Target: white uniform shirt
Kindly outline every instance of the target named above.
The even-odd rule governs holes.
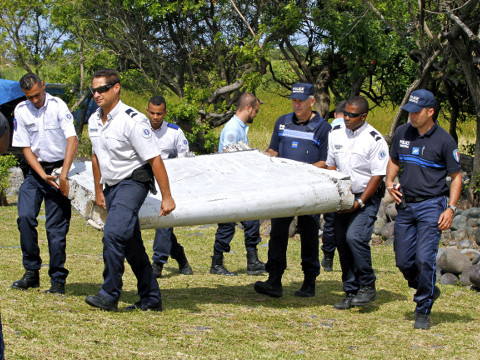
[[[92,151],[97,157],[102,177],[100,183],[112,186],[129,177],[135,169],[143,165],[150,159],[159,155],[155,137],[153,136],[149,120],[143,114],[119,101],[115,108],[107,115],[107,121],[103,124],[101,118],[101,107],[90,117],[88,124],[88,130],[92,145]]]
[[[388,153],[388,145],[384,139],[375,128],[365,122],[360,128],[353,132],[345,127],[339,128],[332,130],[329,136],[329,144],[327,161],[326,162],[327,166],[336,166],[338,171],[348,174],[351,178],[353,186],[351,191],[355,194],[361,194],[365,189],[369,181],[372,176],[381,176],[386,175],[386,170],[389,158]]]
[[[152,129],[157,139],[157,143],[162,159],[165,159],[179,157],[185,157],[187,152],[189,151],[189,145],[187,140],[182,130],[177,125],[168,123],[164,121],[159,129]]]
[[[65,155],[66,147],[68,138],[76,135],[73,121],[73,117],[64,101],[47,93],[46,92],[45,105],[39,109],[34,106],[31,102],[27,100],[20,103],[16,106],[14,113],[14,130],[12,146],[17,147],[30,147],[33,153],[39,161],[46,162],[53,162],[63,160]]]

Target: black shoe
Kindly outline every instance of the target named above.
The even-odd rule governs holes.
[[[53,282],[51,285],[50,289],[46,290],[45,293],[50,293],[65,294],[65,284],[61,283]]]
[[[162,304],[161,302],[157,305],[154,306],[150,305],[143,304],[139,302],[136,303],[125,308],[125,310],[130,311],[134,310],[149,311],[158,311],[158,312],[162,311]]]
[[[181,251],[176,257],[172,257],[177,261],[179,268],[179,273],[183,275],[193,275],[193,271],[187,260],[183,247],[181,247]]]
[[[265,267],[265,263],[261,262],[258,258],[257,248],[253,250],[247,251],[247,270],[246,268],[247,275],[258,275],[266,273]]]
[[[39,271],[37,270],[26,270],[24,274],[21,279],[14,282],[11,286],[11,288],[16,289],[26,290],[29,288],[37,288],[40,286],[39,277]]]
[[[433,292],[433,301],[435,301],[439,298],[441,294],[441,290],[436,286],[435,285]]]
[[[337,309],[341,310],[350,309],[352,306],[352,300],[355,298],[356,294],[352,293],[346,293],[345,297],[343,298],[341,302],[334,304],[334,308]]]
[[[295,292],[295,296],[300,297],[311,297],[315,296],[315,278],[305,278],[301,288]]]
[[[356,296],[352,299],[351,304],[353,306],[366,306],[372,301],[376,300],[376,292],[375,285],[369,285],[360,288]]]
[[[322,260],[321,263],[322,268],[323,266],[324,271],[330,272],[333,271],[333,257],[332,257],[325,255]]]
[[[269,296],[278,298],[283,296],[283,291],[281,283],[281,278],[277,278],[273,277],[270,276],[268,280],[264,282],[260,281],[257,281],[254,285],[254,290],[258,293],[263,294]]]
[[[116,311],[118,310],[118,306],[116,302],[111,302],[107,300],[104,296],[99,293],[95,294],[97,295],[92,296],[88,296],[85,298],[85,302],[91,306],[107,311]]]
[[[163,265],[164,264],[153,262],[152,265],[153,272],[155,277],[157,278],[161,278],[162,277]]]
[[[223,262],[223,254],[219,254],[221,255],[213,255],[212,258],[212,264],[210,269],[210,273],[212,274],[230,276],[237,276],[237,273],[233,272],[231,272],[224,267]]]
[[[426,330],[430,329],[430,320],[429,315],[425,314],[422,314],[415,312],[415,319],[414,328],[417,329],[421,329]]]

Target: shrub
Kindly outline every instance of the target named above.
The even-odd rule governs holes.
[[[8,205],[6,197],[6,191],[10,185],[9,178],[10,172],[10,168],[17,166],[17,161],[14,155],[9,154],[7,155],[0,156],[0,206],[4,206]]]

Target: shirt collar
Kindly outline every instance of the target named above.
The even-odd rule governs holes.
[[[40,108],[38,108],[32,103],[28,100],[27,101],[29,105],[33,110],[38,111],[42,110],[42,109],[47,107],[47,104],[48,102],[52,97],[53,96],[46,92],[45,93],[45,100],[44,105]]]
[[[238,124],[239,125],[243,128],[248,128],[248,125],[241,120],[238,116],[235,115],[231,118],[235,119],[235,120]]]
[[[358,130],[353,131],[345,127],[347,134],[351,136],[357,136],[361,133],[367,128],[368,124],[366,121],[365,121],[363,125],[357,129]]]

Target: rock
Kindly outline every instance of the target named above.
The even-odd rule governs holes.
[[[479,289],[480,289],[480,264],[476,264],[470,269],[469,276],[470,280],[475,287]]]
[[[381,231],[382,229],[387,223],[385,218],[377,216],[377,219],[374,224],[374,228],[373,233],[376,235],[381,235]]]
[[[468,216],[467,219],[467,223],[466,221],[467,226],[473,227],[478,226],[478,223],[479,219],[475,217],[473,218]]]
[[[474,266],[470,266],[470,267],[460,274],[459,279],[460,285],[465,286],[469,286],[473,285],[471,281],[470,280],[470,272],[473,267]]]
[[[9,171],[9,180],[10,186],[6,191],[6,195],[8,196],[17,195],[20,187],[23,182],[24,179],[23,174],[20,168],[18,167],[14,167],[16,168],[11,168]]]
[[[382,202],[383,202],[388,205],[389,204],[394,203],[394,201],[389,192],[387,191],[385,191],[385,195],[382,200]]]
[[[476,228],[467,225],[466,230],[465,228],[466,232],[468,238],[474,238],[474,236],[475,238]]]
[[[479,227],[476,232],[475,236],[475,240],[476,244],[480,246],[480,227]]]
[[[458,278],[457,276],[451,273],[446,273],[441,277],[440,282],[440,284],[443,285],[455,285],[459,279]]]
[[[460,274],[469,267],[471,266],[471,262],[467,255],[461,253],[460,250],[453,248],[448,248],[441,256],[438,260],[437,265],[446,273]]]
[[[472,248],[473,244],[473,242],[472,241],[468,239],[463,239],[465,240],[461,240],[457,245],[459,249],[468,249]]]
[[[451,228],[453,231],[462,229],[466,229],[465,228],[467,224],[467,217],[463,215],[458,215],[456,216],[455,216],[452,222]]]
[[[463,227],[463,229],[456,230],[451,232],[452,240],[455,240],[455,242],[458,242],[464,239],[467,235],[466,231]]]
[[[382,228],[381,233],[382,238],[387,239],[393,238],[394,234],[394,222],[389,222]]]
[[[393,246],[394,242],[394,239],[392,238],[390,238],[388,239],[384,242],[385,247],[386,246]]]
[[[446,249],[442,247],[443,248],[439,248],[437,253],[436,260],[437,265],[439,261],[439,259],[446,250]]]
[[[472,265],[476,265],[480,260],[480,251],[472,249],[464,249],[460,251],[470,259]]]
[[[386,215],[390,220],[394,221],[397,215],[397,211],[395,207],[395,203],[393,203],[386,206]]]

